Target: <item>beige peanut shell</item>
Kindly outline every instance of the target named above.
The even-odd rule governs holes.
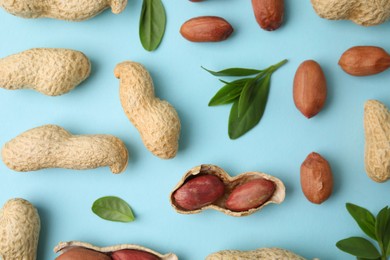
[[[97,15],[106,9],[111,8],[113,13],[117,14],[123,11],[127,4],[127,0],[51,0],[0,0],[0,6],[13,15],[25,18],[51,18],[72,21],[81,21],[89,19]]]
[[[376,100],[370,100],[365,103],[364,110],[365,147],[365,166],[367,175],[373,180],[377,182],[384,182],[390,179],[390,112],[384,104]]]
[[[12,90],[21,89],[32,89],[50,96],[56,96],[64,94],[72,90],[90,75],[91,67],[89,59],[81,52],[67,49],[45,48],[34,48],[0,59],[0,87],[6,89]]]
[[[138,130],[145,146],[150,151],[155,155],[163,159],[169,159],[175,157],[177,152],[181,126],[179,117],[175,109],[167,102],[155,97],[153,82],[151,77],[147,70],[140,64],[135,62],[126,61],[117,65],[114,72],[115,76],[120,80],[120,97],[121,103],[126,115],[132,123]]]
[[[128,161],[128,152],[126,147],[122,141],[116,137],[109,135],[73,135],[61,127],[54,125],[46,125],[26,131],[5,144],[2,150],[2,158],[7,167],[13,170],[22,172],[33,171],[49,168],[61,168],[82,170],[87,169],[92,169],[105,166],[109,166],[112,172],[116,174],[122,172],[126,169]]]
[[[172,206],[178,213],[185,214],[194,214],[199,213],[207,209],[213,209],[222,212],[227,215],[237,217],[248,216],[260,210],[271,203],[279,204],[283,202],[285,198],[285,187],[281,180],[273,176],[258,172],[246,172],[234,177],[232,177],[220,167],[214,165],[204,164],[189,170],[182,178],[171,193],[170,196],[170,202]],[[208,205],[196,210],[186,210],[175,204],[174,195],[175,191],[179,189],[186,181],[198,175],[203,175],[205,174],[215,175],[220,178],[225,185],[225,194],[211,205]],[[259,207],[250,209],[249,210],[237,212],[226,209],[225,204],[228,197],[233,190],[238,186],[252,180],[260,178],[269,180],[275,183],[276,187],[275,191],[270,199]]]
[[[23,199],[16,198],[18,199],[12,199],[7,202],[0,211],[0,259],[5,260],[35,260],[36,258],[40,229],[40,219],[37,211],[31,203]]]
[[[225,250],[214,253],[207,256],[205,260],[255,260],[253,259],[260,260],[304,260],[306,259],[290,251],[284,249],[276,248],[263,248],[250,251],[229,250]]]
[[[386,22],[390,17],[390,1],[386,0],[311,0],[314,9],[320,17],[332,20],[351,20],[357,24],[365,26],[371,26],[380,24]]]
[[[71,241],[69,242],[61,242],[54,248],[54,252],[57,253],[61,254],[65,252],[70,248],[79,247],[92,250],[103,253],[109,253],[121,250],[130,249],[142,251],[155,255],[161,259],[162,260],[178,260],[178,258],[175,254],[171,253],[165,254],[161,254],[155,251],[148,248],[137,245],[131,244],[123,244],[106,247],[98,247],[88,243],[76,241]]]

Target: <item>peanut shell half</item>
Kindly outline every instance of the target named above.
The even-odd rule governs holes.
[[[205,164],[198,166],[191,169],[185,174],[170,194],[170,202],[172,206],[178,213],[185,214],[194,214],[199,213],[207,209],[213,209],[224,213],[230,216],[239,217],[250,215],[260,210],[267,205],[272,203],[279,204],[283,202],[285,197],[285,187],[281,180],[275,177],[259,172],[246,172],[234,177],[232,177],[220,167],[213,165]],[[220,178],[225,185],[225,192],[223,196],[211,204],[195,210],[186,210],[177,205],[173,195],[174,195],[175,191],[182,187],[188,180],[201,175],[214,175]],[[229,210],[225,207],[226,200],[234,189],[238,186],[254,179],[264,179],[269,180],[275,183],[276,187],[275,191],[268,201],[258,207],[243,211],[237,212]]]
[[[126,249],[130,249],[137,250],[150,253],[151,254],[155,255],[161,259],[162,260],[178,260],[178,258],[175,254],[171,253],[165,254],[164,255],[152,250],[148,248],[137,245],[131,244],[123,244],[105,247],[98,247],[93,245],[89,243],[77,241],[70,241],[68,242],[61,242],[54,248],[54,252],[60,254],[64,253],[68,250],[77,247],[79,247],[87,249],[96,251],[102,253],[106,253],[108,254],[117,251]]]

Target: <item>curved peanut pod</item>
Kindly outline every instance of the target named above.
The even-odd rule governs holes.
[[[384,0],[316,0],[311,0],[313,7],[317,13],[320,17],[332,20],[351,20],[356,23],[360,25],[367,26],[371,26],[380,24],[386,22],[390,17],[390,1]]]
[[[67,49],[43,48],[35,48],[0,59],[0,87],[11,90],[22,89],[32,89],[50,96],[56,96],[64,94],[70,91],[82,82],[90,75],[91,67],[89,59],[81,52]]]
[[[121,103],[126,115],[132,123],[138,130],[145,146],[150,151],[155,155],[163,159],[169,159],[175,157],[178,150],[178,144],[181,126],[179,117],[173,106],[166,101],[160,99],[155,97],[153,82],[148,72],[141,64],[129,61],[125,61],[117,65],[114,72],[115,76],[120,79],[120,97]]]
[[[22,172],[33,171],[48,168],[61,168],[82,170],[87,169],[92,169],[105,166],[109,166],[112,172],[116,174],[122,172],[126,169],[128,161],[128,152],[126,147],[122,141],[116,137],[109,135],[73,135],[61,127],[54,125],[46,125],[26,131],[5,144],[2,150],[2,158],[7,167],[13,170]]]
[[[0,6],[13,15],[25,18],[42,18],[40,17],[72,21],[81,21],[89,19],[97,15],[106,9],[111,8],[113,13],[117,14],[123,11],[127,4],[127,0],[69,0],[65,1],[61,0],[0,0]]]
[[[171,253],[165,254],[164,255],[157,252],[148,248],[137,245],[131,244],[125,244],[117,245],[106,247],[98,247],[88,243],[76,241],[71,241],[69,242],[61,242],[54,248],[54,252],[61,254],[65,253],[73,248],[81,248],[91,250],[105,254],[109,256],[113,254],[114,252],[122,250],[136,250],[148,253],[155,256],[159,259],[164,260],[178,260],[178,258],[175,254]],[[137,258],[128,258],[131,259],[139,259]]]
[[[386,106],[380,102],[375,100],[370,100],[366,102],[364,109],[365,146],[365,166],[367,174],[371,179],[377,182],[384,182],[390,179],[390,112]]]
[[[227,259],[251,260],[255,259],[260,260],[277,260],[281,259],[296,260],[304,260],[306,259],[294,253],[284,249],[274,248],[263,248],[250,251],[229,250],[225,250],[214,253],[206,257],[206,260],[229,260]]]
[[[281,180],[273,176],[259,172],[246,172],[233,177],[232,177],[221,168],[215,165],[203,164],[204,165],[197,166],[189,170],[182,178],[170,194],[170,202],[175,211],[181,214],[196,214],[208,209],[213,209],[221,212],[227,215],[235,217],[241,217],[250,215],[262,209],[270,203],[281,204],[285,198],[285,186]],[[205,205],[200,208],[191,210],[182,208],[175,199],[175,192],[181,188],[188,181],[198,176],[202,176],[203,175],[212,175],[218,177],[223,182],[225,187],[223,196],[211,204]],[[262,204],[256,207],[240,211],[235,211],[227,209],[227,202],[231,193],[238,187],[244,184],[259,179],[269,180],[275,184],[275,189],[270,197]]]
[[[40,229],[40,219],[37,211],[31,203],[23,199],[10,199],[3,207],[0,211],[0,259],[7,260],[23,259],[24,260],[35,260],[36,256]]]

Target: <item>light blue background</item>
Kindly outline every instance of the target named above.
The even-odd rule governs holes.
[[[280,247],[292,250],[308,258],[318,257],[322,259],[354,259],[336,248],[335,244],[339,239],[362,234],[345,209],[345,202],[352,202],[366,207],[376,213],[389,203],[390,182],[378,185],[365,175],[364,164],[363,103],[369,99],[378,99],[390,106],[389,86],[390,71],[373,77],[358,78],[347,75],[336,65],[340,56],[346,49],[356,45],[376,45],[390,50],[388,39],[390,23],[365,29],[348,21],[329,21],[319,18],[313,10],[309,1],[286,1],[286,19],[282,28],[270,33],[260,29],[254,18],[249,0],[213,0],[197,3],[186,1],[164,1],[168,18],[167,30],[160,48],[151,54],[143,50],[138,37],[138,24],[141,0],[130,0],[126,10],[118,16],[107,11],[92,20],[77,23],[45,19],[30,20],[15,17],[0,9],[0,56],[4,57],[34,47],[53,47],[70,48],[82,51],[92,60],[93,69],[90,78],[70,93],[59,97],[48,97],[30,90],[14,91],[0,90],[0,145],[29,129],[46,124],[58,124],[76,134],[111,133],[124,140],[132,156],[126,173],[114,176],[107,168],[84,171],[54,169],[28,173],[15,173],[0,162],[0,205],[14,197],[21,197],[29,200],[38,208],[42,223],[38,259],[54,259],[53,247],[60,241],[79,240],[102,246],[124,243],[140,244],[163,253],[174,252],[182,259],[193,260],[203,259],[210,253],[224,249],[248,250],[263,247]],[[246,171],[262,171],[282,179],[287,187],[286,201],[280,205],[271,205],[251,216],[240,218],[230,217],[216,211],[208,211],[195,215],[180,215],[173,210],[168,199],[170,192],[188,169],[203,163],[211,163],[221,166],[233,176]],[[157,95],[173,104],[181,117],[182,127],[179,153],[175,159],[166,161],[153,156],[144,146],[137,131],[126,118],[119,102],[118,81],[112,73],[116,64],[129,59],[142,63],[148,68],[155,82]],[[200,65],[216,70],[231,67],[265,68],[285,58],[290,62],[274,74],[266,113],[258,126],[239,140],[231,141],[227,135],[227,123],[230,106],[213,108],[207,106],[209,100],[221,86],[217,79],[201,70]],[[324,110],[315,118],[308,120],[295,108],[292,97],[292,81],[298,65],[306,59],[315,59],[321,64],[328,80],[328,99]],[[312,150],[321,153],[331,163],[335,181],[334,192],[331,198],[320,206],[309,203],[301,192],[298,168]],[[188,19],[199,15],[218,15],[228,20],[236,30],[226,42],[196,44],[184,40],[179,33],[180,25]],[[125,224],[105,221],[94,215],[90,209],[95,199],[108,195],[123,197],[131,206],[136,214],[136,222]]]

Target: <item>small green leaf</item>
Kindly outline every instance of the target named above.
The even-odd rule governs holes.
[[[219,71],[216,72],[216,71],[209,70],[205,68],[202,65],[202,68],[211,74],[215,76],[248,76],[257,74],[263,71],[259,70],[253,69],[239,68],[232,68],[226,69]]]
[[[390,234],[386,234],[386,230],[388,229],[388,224],[390,221],[390,211],[388,207],[384,207],[378,214],[376,218],[376,223],[375,227],[377,240],[381,248],[383,248],[383,251],[387,250],[388,245],[390,237]]]
[[[246,110],[249,108],[252,103],[254,98],[253,94],[255,89],[255,80],[248,80],[243,88],[239,99],[238,108],[238,117],[239,117],[244,114],[245,114]]]
[[[359,237],[352,237],[342,240],[340,240],[336,245],[339,249],[350,254],[351,254],[360,258],[371,259],[376,259],[381,257],[380,253],[378,251],[372,243],[366,239]]]
[[[225,84],[240,86],[242,86],[243,87],[248,80],[253,79],[251,78],[242,78],[244,79],[240,79],[229,82],[225,81],[221,79],[218,80]]]
[[[237,99],[233,104],[229,119],[229,124],[228,131],[230,139],[236,139],[248,132],[250,130],[259,123],[264,113],[268,98],[270,84],[268,84],[260,88],[260,87],[255,88],[253,92],[253,98],[250,103],[247,109],[244,113],[239,116],[238,111],[239,102]]]
[[[231,82],[227,82],[220,80],[226,84],[226,85],[219,90],[216,94],[210,101],[208,105],[210,106],[214,106],[228,104],[234,102],[235,99],[239,97],[244,86],[246,81],[248,80],[244,80],[240,79],[242,80],[238,80]]]
[[[143,46],[147,51],[152,51],[156,49],[161,42],[165,32],[166,24],[166,15],[164,7],[161,0],[143,0],[143,2],[140,19],[139,30],[140,39]]]
[[[375,225],[376,221],[374,216],[371,212],[366,209],[351,203],[347,203],[346,206],[347,209],[350,214],[355,220],[359,226],[363,231],[366,234],[373,239],[376,240],[375,229]]]
[[[95,214],[102,218],[106,220],[112,221],[123,222],[131,222],[135,220],[133,213],[129,205],[125,201],[120,198],[112,196],[103,197],[98,199],[93,203],[92,210]]]
[[[384,236],[383,241],[385,253],[388,256],[390,256],[390,208],[388,208],[387,216],[388,214],[387,224],[384,230]]]
[[[253,100],[255,98],[253,94],[256,88],[269,88],[270,86],[270,82],[271,74],[268,74],[263,78],[255,80],[257,81],[251,82],[249,86],[245,86],[242,92],[240,97],[238,111],[238,115],[240,116],[246,112]]]

